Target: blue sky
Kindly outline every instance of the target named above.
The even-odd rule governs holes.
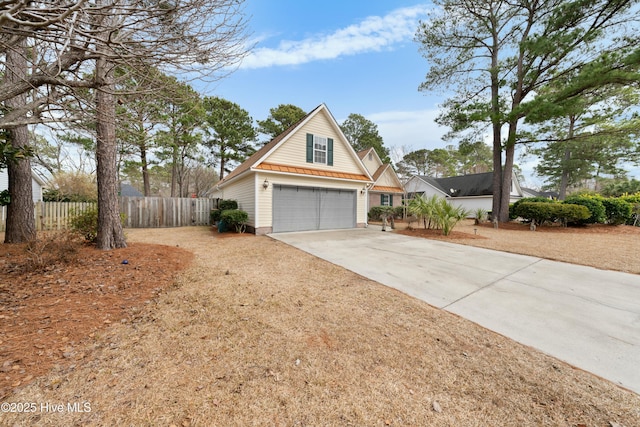
[[[257,121],[268,117],[270,108],[283,104],[295,104],[307,112],[324,102],[340,124],[352,113],[360,114],[376,124],[387,148],[402,147],[409,151],[444,147],[456,141],[444,142],[441,137],[448,131],[434,122],[438,114],[438,107],[446,98],[446,94],[418,92],[428,69],[428,63],[421,55],[414,37],[420,19],[425,19],[432,3],[418,0],[328,0],[321,2],[309,2],[297,0],[244,0],[251,40],[257,45],[235,72],[222,80],[199,89],[207,95],[221,96],[240,105]],[[537,188],[543,184],[543,179],[532,174],[537,159],[529,158],[525,162],[516,158],[524,174],[526,186]],[[638,169],[631,169],[631,176],[637,176]]]
[[[239,104],[257,120],[266,119],[270,109],[280,104],[295,104],[307,112],[324,102],[340,124],[351,113],[358,113],[376,123],[386,147],[405,146],[411,149],[445,147],[440,137],[447,131],[434,123],[438,105],[444,98],[419,92],[418,88],[426,73],[428,64],[419,52],[419,45],[413,41],[419,20],[425,18],[430,3],[411,1],[353,0],[313,2],[285,0],[245,0],[251,38],[258,44],[234,73],[222,80],[207,86],[205,94],[220,96]]]

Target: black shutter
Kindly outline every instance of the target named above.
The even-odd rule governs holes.
[[[314,140],[313,134],[306,134],[306,162],[309,163],[313,163]]]

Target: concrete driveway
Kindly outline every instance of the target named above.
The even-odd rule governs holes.
[[[274,238],[383,284],[399,290],[433,305],[464,317],[483,326],[634,391],[640,392],[640,276],[609,271],[438,241],[411,237],[380,231],[380,226],[363,229],[272,234]]]

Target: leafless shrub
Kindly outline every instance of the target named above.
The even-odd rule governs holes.
[[[64,230],[66,231],[46,232],[40,232],[37,240],[28,243],[24,249],[27,255],[23,267],[28,270],[33,271],[46,271],[56,266],[70,263],[77,259],[77,255],[83,243],[77,234]]]

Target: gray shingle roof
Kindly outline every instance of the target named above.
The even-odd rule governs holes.
[[[464,175],[444,178],[436,178],[425,176],[420,176],[421,179],[438,189],[452,197],[479,196],[493,194],[493,172]]]
[[[126,197],[142,197],[145,195],[136,189],[131,185],[126,183],[121,183],[120,186],[120,195]]]

